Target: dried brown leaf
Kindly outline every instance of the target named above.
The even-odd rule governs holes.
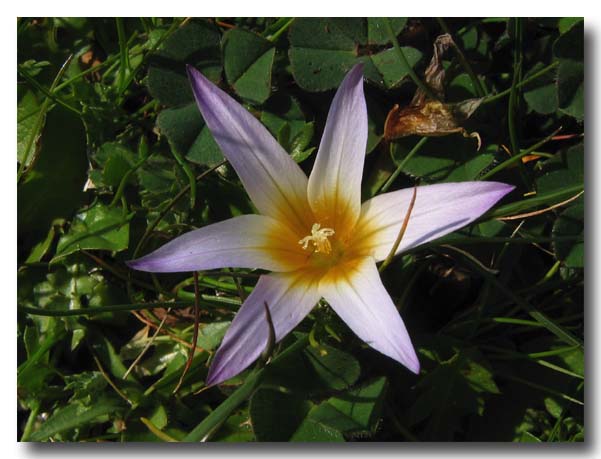
[[[449,34],[442,34],[435,40],[433,57],[424,74],[425,83],[440,100],[433,100],[428,98],[424,91],[418,88],[409,106],[402,108],[397,104],[390,111],[385,122],[384,135],[385,140],[392,140],[411,135],[430,136],[445,136],[450,134],[459,133],[466,137],[473,137],[478,140],[478,150],[482,144],[478,132],[469,133],[460,125],[472,115],[482,102],[483,98],[468,99],[458,103],[450,104],[442,102],[444,98],[444,85],[445,73],[442,63],[442,57],[448,48],[456,45]]]

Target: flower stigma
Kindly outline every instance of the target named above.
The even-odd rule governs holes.
[[[336,232],[330,228],[321,228],[321,226],[318,222],[312,225],[311,231],[311,235],[305,237],[298,241],[304,250],[307,250],[310,242],[314,248],[316,253],[320,253],[329,254],[332,250],[331,244],[327,237],[333,236]]]

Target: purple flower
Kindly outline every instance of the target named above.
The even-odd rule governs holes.
[[[373,348],[401,363],[414,373],[418,373],[420,365],[404,323],[380,279],[376,264],[386,258],[394,243],[409,207],[413,190],[406,189],[379,195],[361,204],[360,193],[367,138],[367,110],[363,92],[362,65],[357,65],[346,76],[333,100],[312,172],[309,179],[260,122],[228,95],[190,66],[188,72],[198,106],[212,134],[242,182],[260,215],[244,215],[198,229],[181,236],[142,258],[129,262],[131,268],[151,272],[179,272],[231,267],[258,268],[273,272],[262,276],[231,324],[209,370],[207,385],[217,384],[238,374],[256,360],[268,342],[268,327],[263,310],[265,302],[269,305],[277,341],[281,340],[308,314],[320,298],[324,298],[355,333]],[[438,238],[469,224],[485,212],[514,187],[494,182],[463,182],[419,187],[409,223],[397,253]]]

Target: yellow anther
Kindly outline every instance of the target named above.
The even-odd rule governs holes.
[[[307,236],[297,242],[307,251],[309,243],[311,243],[316,253],[323,253],[328,254],[332,251],[330,242],[327,238],[335,234],[334,230],[330,228],[321,228],[321,226],[318,222],[312,225],[311,231],[311,235]]]

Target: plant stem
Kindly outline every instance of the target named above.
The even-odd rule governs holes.
[[[380,274],[389,265],[394,257],[402,239],[405,233],[409,222],[410,216],[414,206],[416,198],[417,190],[417,183],[413,189],[413,194],[400,229],[396,239],[391,249],[386,258],[379,269]]]
[[[520,88],[528,84],[544,75],[559,66],[559,61],[555,61],[548,66],[533,74],[527,78],[521,81],[515,85],[515,88]],[[486,104],[494,102],[510,94],[513,88],[513,86],[503,91],[488,97],[483,100],[482,104]]]
[[[294,343],[273,360],[272,364],[260,369],[256,369],[250,373],[243,384],[200,423],[182,440],[185,442],[192,442],[205,441],[227,418],[235,409],[254,393],[261,383],[264,373],[273,365],[287,356],[299,351],[307,345],[308,338],[305,336]]]
[[[294,21],[297,18],[291,18],[285,22],[277,31],[267,37],[267,40],[273,42],[277,41],[277,40],[290,26]]]
[[[482,269],[470,259],[465,257],[463,253],[460,253],[463,257],[464,262],[481,274],[485,279],[489,280],[492,285],[509,298],[517,305],[544,327],[563,341],[568,344],[578,346],[584,348],[583,342],[578,338],[564,328],[558,325],[543,313],[538,310],[534,307],[526,300],[517,295],[510,289],[497,280],[495,276]]]
[[[125,38],[125,32],[123,22],[123,18],[119,17],[115,19],[117,31],[119,47],[119,53],[120,67],[118,79],[118,93],[120,94],[124,91],[126,78],[130,74],[129,57],[127,44]]]
[[[389,178],[382,186],[379,193],[383,193],[387,192],[390,187],[395,180],[402,171],[405,166],[411,159],[422,147],[428,140],[428,137],[422,137],[407,155],[400,163],[397,167],[393,173]]]
[[[37,417],[39,412],[40,407],[37,401],[33,403],[33,405],[30,412],[20,440],[22,442],[27,442],[31,434]]]
[[[155,220],[151,223],[138,243],[133,253],[133,258],[136,258],[151,233],[165,216],[175,205],[191,188],[190,184],[188,184],[177,194]],[[218,168],[227,163],[227,160],[224,160],[197,176],[195,180],[197,182]]]
[[[492,169],[485,174],[478,178],[478,180],[486,180],[495,174],[518,161],[525,156],[530,154],[552,139],[561,129],[561,127],[552,132],[551,134],[529,148],[518,153],[514,151],[514,155],[510,158]]]
[[[412,67],[407,60],[402,49],[399,44],[395,34],[389,20],[386,16],[383,20],[384,25],[395,50],[398,56],[402,63],[406,68],[410,77],[415,84],[426,94],[428,98],[434,100],[438,100],[438,98],[426,84],[422,82],[415,72]]]
[[[485,97],[487,93],[482,83],[478,78],[474,72],[471,66],[467,60],[463,52],[455,42],[453,39],[453,47],[461,64],[467,73],[471,80],[478,97]],[[443,31],[447,34],[452,35],[442,17],[435,18]]]
[[[517,85],[521,78],[522,63],[523,59],[522,50],[522,41],[523,37],[522,18],[514,18],[515,24],[514,47],[514,52],[513,73],[511,90],[508,105],[508,128],[512,152],[514,156],[518,155],[520,151],[517,130],[517,122],[516,118],[518,114],[518,90]],[[530,182],[528,179],[524,165],[520,162],[518,165],[519,174],[525,186],[530,189]]]
[[[43,126],[47,110],[50,104],[50,98],[47,97],[42,104],[27,144],[24,152],[24,156],[18,170],[17,177],[17,183],[20,182],[25,172],[25,168],[29,158],[31,149]],[[49,92],[52,93],[58,83],[63,76],[67,68],[73,57],[72,53],[62,65],[51,85]],[[30,168],[26,169],[30,171]]]

